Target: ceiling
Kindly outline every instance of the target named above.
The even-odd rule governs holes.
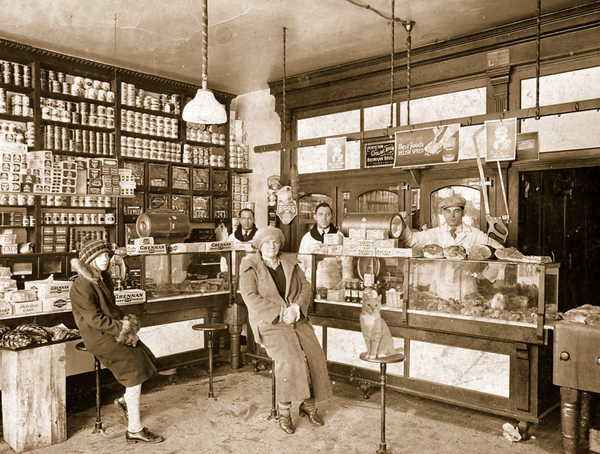
[[[287,28],[287,53],[286,72],[288,76],[362,59],[389,54],[391,43],[391,0],[209,0],[209,54],[208,75],[209,87],[237,95],[268,88],[267,81],[281,78],[283,74],[283,27]],[[201,0],[0,0],[0,37],[51,50],[200,85],[201,63]],[[537,0],[395,0],[395,16],[407,20],[413,20],[416,24],[412,34],[414,48],[470,34],[536,16]],[[591,3],[591,0],[542,0],[542,14]],[[399,23],[395,28],[395,51],[405,50],[406,31]]]

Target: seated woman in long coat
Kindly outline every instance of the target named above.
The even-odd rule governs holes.
[[[299,408],[299,416],[306,416],[313,425],[324,425],[323,420],[317,412],[316,402],[326,400],[332,396],[331,382],[328,374],[325,355],[308,318],[308,309],[312,292],[309,284],[294,255],[279,253],[286,240],[282,231],[274,227],[268,226],[259,229],[252,242],[259,252],[245,257],[240,264],[240,290],[249,312],[249,321],[256,340],[265,347],[267,353],[275,363],[276,385],[280,427],[288,434],[294,434],[294,427],[290,412],[292,401],[302,401]]]

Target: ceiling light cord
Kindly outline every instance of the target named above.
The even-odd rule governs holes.
[[[390,127],[394,127],[393,117],[394,111],[394,63],[395,41],[395,0],[391,0],[391,15],[392,19],[391,24],[391,63],[390,86]]]
[[[541,0],[537,0],[537,6],[536,29],[536,98],[535,119],[538,120],[540,119],[540,106],[539,102],[540,94],[540,69],[541,47],[540,33],[541,31]]]
[[[287,60],[286,51],[287,44],[286,43],[287,28],[283,26],[283,72],[282,103],[282,125],[281,138],[282,144],[285,140],[286,124],[286,80],[287,75],[286,60]]]
[[[403,25],[407,32],[406,47],[407,45],[407,125],[411,125],[410,118],[410,111],[411,89],[411,53],[412,43],[411,32],[414,27],[415,23],[414,21],[403,21]]]
[[[207,77],[208,71],[208,15],[207,0],[203,0],[202,5],[202,27],[201,31],[202,35],[202,89],[207,89],[208,87]]]

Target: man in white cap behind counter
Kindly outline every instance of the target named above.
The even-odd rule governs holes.
[[[439,205],[446,223],[438,227],[418,232],[413,232],[406,224],[398,242],[404,242],[407,247],[413,247],[417,245],[422,245],[437,244],[443,247],[454,245],[459,245],[468,250],[470,246],[483,244],[491,246],[497,249],[504,249],[503,245],[488,236],[483,232],[477,228],[463,223],[463,218],[466,201],[462,196],[455,194],[442,200]]]

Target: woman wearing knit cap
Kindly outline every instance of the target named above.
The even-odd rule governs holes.
[[[300,416],[308,416],[308,420],[313,424],[321,426],[325,423],[317,412],[316,402],[326,400],[332,396],[331,384],[327,369],[325,356],[308,318],[308,309],[311,298],[310,286],[294,255],[279,253],[285,241],[282,230],[269,226],[258,229],[252,243],[259,252],[245,257],[240,264],[240,290],[248,308],[250,325],[257,341],[263,345],[275,364],[275,373],[280,427],[288,434],[295,433],[290,411],[292,401],[302,401],[299,410]]]
[[[103,365],[113,372],[117,380],[126,388],[124,396],[115,400],[115,404],[123,412],[128,424],[126,439],[128,443],[160,443],[164,438],[154,434],[141,424],[140,415],[140,399],[142,383],[155,374],[157,370],[154,365],[155,358],[151,352],[139,339],[137,335],[140,325],[136,315],[123,315],[115,303],[113,280],[108,271],[110,260],[110,247],[105,241],[91,240],[84,244],[79,254],[79,259],[72,259],[71,263],[78,276],[70,291],[73,316],[79,329],[87,351],[95,355]]]

